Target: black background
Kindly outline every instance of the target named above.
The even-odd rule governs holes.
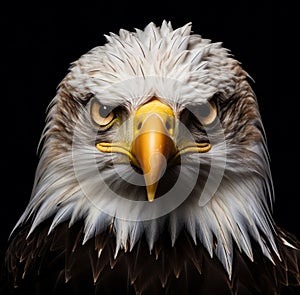
[[[191,3],[180,3],[177,13],[171,13],[171,8],[168,14],[141,16],[141,12],[149,12],[147,5],[129,16],[126,11],[116,16],[115,10],[119,5],[107,11],[99,5],[87,5],[69,4],[68,8],[40,6],[31,7],[27,6],[21,7],[17,4],[2,10],[1,25],[1,57],[0,64],[2,88],[1,111],[2,182],[0,221],[1,227],[1,254],[3,254],[9,234],[27,204],[30,197],[36,167],[38,159],[36,151],[45,120],[47,106],[55,94],[56,88],[67,72],[69,65],[90,49],[105,42],[104,34],[111,32],[117,33],[120,28],[131,30],[138,28],[143,29],[151,20],[159,26],[164,19],[171,21],[174,29],[191,21],[193,31],[215,42],[222,41],[224,47],[229,48],[234,56],[255,81],[252,86],[257,96],[267,136],[274,182],[276,201],[274,207],[274,217],[277,224],[289,230],[300,238],[298,179],[299,152],[298,109],[298,76],[291,72],[297,68],[297,47],[295,43],[296,29],[293,24],[291,15],[293,8],[286,4],[279,7],[280,11],[275,14],[272,2],[262,1],[257,4],[250,1],[212,3],[204,5],[200,0],[197,8]],[[179,4],[171,3],[167,4],[170,8]],[[126,1],[118,12],[126,8]]]

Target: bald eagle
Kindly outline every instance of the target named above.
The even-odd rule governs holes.
[[[256,97],[250,85],[249,76],[221,43],[215,43],[191,32],[191,22],[174,30],[169,22],[163,21],[160,27],[151,22],[142,30],[137,29],[133,32],[121,29],[118,34],[106,35],[107,43],[92,49],[72,64],[49,107],[45,128],[41,140],[41,151],[32,194],[27,207],[11,233],[2,274],[2,289],[8,294],[241,294],[279,294],[286,285],[300,285],[299,260],[299,244],[295,237],[277,226],[271,214],[274,195],[265,135]]]

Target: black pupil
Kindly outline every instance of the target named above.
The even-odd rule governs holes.
[[[103,118],[107,118],[109,115],[111,111],[109,107],[104,105],[101,105],[99,109],[99,115]]]
[[[210,108],[210,106],[206,104],[204,105],[202,105],[199,110],[199,115],[204,118],[209,116],[211,111]]]

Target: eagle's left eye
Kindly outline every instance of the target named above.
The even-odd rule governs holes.
[[[210,125],[213,124],[217,117],[217,108],[216,104],[212,101],[206,103],[196,107],[193,111],[194,114],[200,123],[200,125],[205,127]]]
[[[100,127],[105,127],[110,126],[110,122],[111,124],[115,118],[115,114],[114,113],[109,106],[104,105],[95,99],[94,98],[91,102],[91,106],[90,110],[91,116],[93,123]]]

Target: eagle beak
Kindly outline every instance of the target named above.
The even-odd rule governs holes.
[[[154,200],[159,180],[163,174],[166,168],[168,159],[177,153],[177,149],[172,138],[174,131],[175,118],[172,109],[158,100],[154,99],[149,102],[138,109],[134,117],[134,139],[132,143],[131,152],[137,161],[143,172],[147,191],[148,201],[152,202]]]

